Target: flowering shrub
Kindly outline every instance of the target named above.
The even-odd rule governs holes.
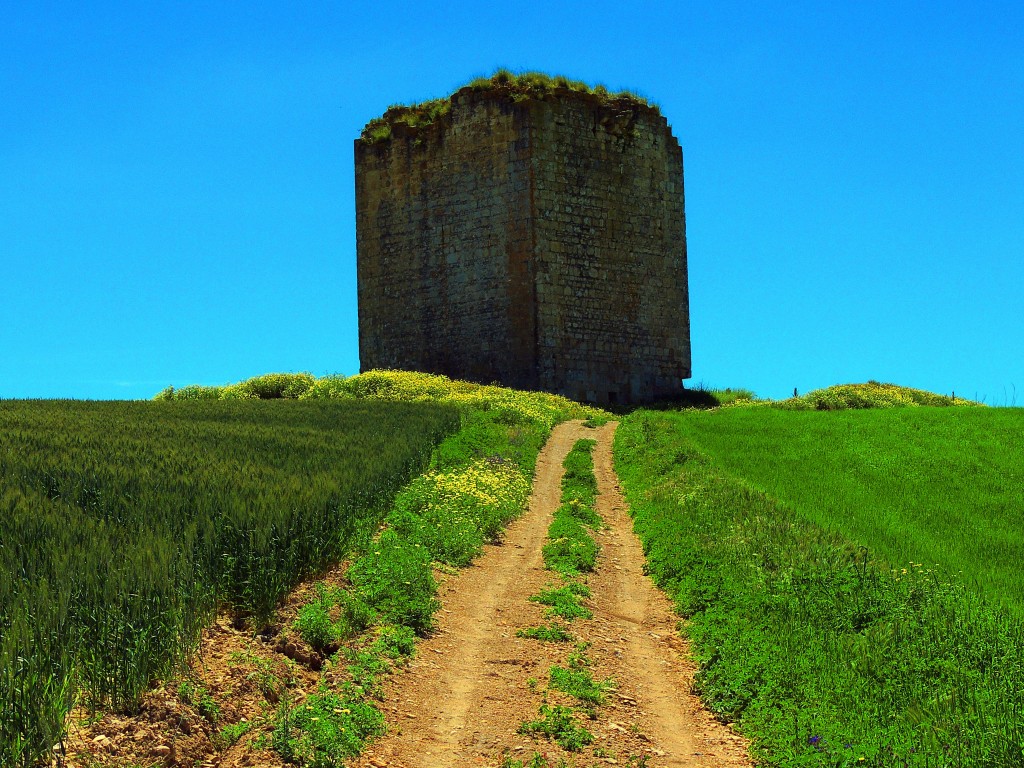
[[[442,375],[406,371],[376,370],[350,377],[330,376],[318,379],[307,373],[283,374],[266,374],[234,384],[218,387],[192,385],[178,389],[169,386],[153,399],[162,400],[203,399],[360,399],[381,401],[440,402],[464,406],[469,409],[492,412],[498,420],[510,426],[523,423],[535,423],[550,429],[555,424],[570,418],[599,418],[606,416],[605,412],[550,393],[521,391],[495,385],[484,385],[452,379]]]
[[[417,542],[425,547],[435,561],[458,567],[465,567],[479,554],[485,541],[494,541],[503,527],[521,511],[529,495],[530,483],[524,472],[513,463],[499,458],[478,460],[467,466],[449,471],[431,471],[414,480],[399,496],[388,519],[389,525],[405,539]]]
[[[302,395],[302,399],[354,397],[358,399],[444,402],[497,413],[502,420],[511,425],[524,421],[544,424],[549,430],[554,424],[569,418],[599,417],[605,413],[598,409],[582,405],[561,396],[540,392],[527,392],[494,385],[482,385],[454,379],[441,375],[404,371],[374,370],[348,378],[332,377],[318,380]]]
[[[747,399],[735,399],[721,404],[731,407],[765,406],[789,410],[833,410],[933,406],[980,406],[981,404],[970,400],[937,394],[922,390],[874,381],[860,384],[837,385],[809,392],[805,395],[778,401]]]

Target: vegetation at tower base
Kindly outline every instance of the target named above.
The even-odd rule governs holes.
[[[915,408],[835,413],[796,413],[760,408],[723,408],[708,412],[660,413],[639,410],[624,418],[614,441],[616,465],[654,580],[674,598],[701,666],[696,684],[708,707],[752,737],[761,762],[779,766],[1019,766],[1024,758],[1024,623],[1013,606],[1022,584],[972,583],[970,554],[937,567],[918,554],[913,563],[879,557],[888,530],[903,532],[907,552],[930,545],[925,529],[906,524],[916,513],[904,482],[938,482],[951,471],[963,491],[977,485],[979,495],[947,493],[943,512],[965,528],[943,538],[952,554],[966,531],[992,545],[990,555],[1009,552],[984,526],[994,510],[977,502],[999,486],[1010,518],[1020,519],[1018,487],[1024,465],[1004,440],[1024,428],[1024,412],[1014,409]],[[884,448],[886,438],[910,446],[901,463]],[[862,483],[870,487],[866,496],[856,492]],[[979,461],[987,453],[994,463]]]
[[[583,94],[605,104],[636,108],[640,107],[657,111],[657,107],[641,96],[631,91],[611,92],[602,85],[591,86],[581,81],[534,71],[515,73],[505,69],[499,69],[492,76],[476,78],[455,91],[466,90],[498,94],[516,103],[530,99],[544,99],[564,93]],[[451,96],[409,105],[391,105],[381,117],[371,120],[362,131],[360,139],[368,145],[390,140],[397,125],[409,130],[415,130],[438,124],[446,119],[451,109]]]
[[[232,609],[257,629],[297,580],[347,556],[355,556],[344,627],[329,626],[321,637],[369,630],[371,636],[350,666],[360,671],[344,692],[348,714],[360,717],[339,727],[370,736],[376,716],[361,705],[381,659],[407,646],[403,632],[428,626],[434,606],[430,561],[453,562],[473,552],[521,507],[537,452],[552,424],[565,418],[598,413],[560,398],[471,385],[426,376],[379,372],[349,379],[316,379],[306,374],[273,374],[226,387],[167,389],[152,403],[30,401],[0,402],[0,654],[0,765],[31,766],[62,741],[67,714],[77,699],[92,707],[133,710],[143,689],[171,674],[196,646],[199,633],[220,606]],[[396,542],[395,532],[373,540],[381,525],[408,525],[413,514],[452,522],[452,536],[438,537],[433,529]],[[218,745],[260,736],[252,724],[224,723]],[[186,696],[182,687],[181,701],[215,719],[216,702],[203,691]],[[282,732],[286,749],[301,747]]]

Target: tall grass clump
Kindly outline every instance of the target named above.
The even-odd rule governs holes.
[[[66,718],[74,703],[72,643],[73,631],[68,614],[68,596],[51,587],[49,580],[33,572],[32,563],[16,563],[4,546],[0,546],[0,765],[27,768],[49,759],[51,746],[58,743],[63,736]],[[27,510],[32,499],[19,498],[19,494],[3,489],[0,493],[0,515],[11,516],[24,520],[21,507]]]
[[[755,488],[722,467],[695,444],[680,425],[688,415],[638,411],[623,420],[615,438],[616,464],[654,580],[673,597],[701,665],[695,685],[711,710],[752,737],[759,761],[772,766],[1017,766],[1024,755],[1024,623],[960,583],[950,575],[916,564],[896,568],[842,536],[809,521],[792,507]]]

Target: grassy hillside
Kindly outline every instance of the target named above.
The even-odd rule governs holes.
[[[635,412],[624,419],[616,437],[615,460],[654,579],[674,598],[701,664],[696,686],[711,709],[752,736],[759,760],[771,766],[1020,766],[1024,761],[1024,621],[964,585],[958,573],[921,566],[920,546],[987,579],[984,589],[1019,601],[1019,582],[1013,573],[1013,509],[1019,510],[1019,462],[1013,450],[1021,421],[1016,413],[956,409],[797,413],[761,407],[736,407],[704,413]],[[913,551],[893,568],[878,556],[884,541],[894,552]],[[941,504],[945,514],[932,516],[932,505]]]
[[[142,691],[188,654],[219,603],[244,613],[266,618],[289,588],[306,575],[338,559],[368,537],[403,483],[426,464],[433,446],[460,424],[456,409],[432,404],[293,403],[286,409],[270,403],[165,403],[8,401],[0,404],[0,651],[0,763],[15,765],[29,760],[33,749],[49,750],[63,732],[65,715],[78,692],[94,705],[130,709]]]
[[[903,568],[913,561],[949,574],[961,574],[964,581],[977,585],[991,600],[1004,601],[1018,612],[1024,612],[1024,571],[1020,568],[1024,544],[1024,451],[1019,450],[1024,434],[1024,409],[965,409],[907,408],[829,413],[733,408],[673,415],[671,426],[730,475],[790,506],[803,517],[877,553],[893,565]]]
[[[275,752],[296,764],[337,765],[379,726],[380,714],[367,699],[398,638],[428,629],[436,606],[431,562],[465,566],[524,506],[537,453],[553,423],[597,413],[564,399],[410,373],[374,372],[355,377],[317,379],[306,374],[272,374],[225,387],[191,387],[161,392],[156,402],[0,401],[0,654],[0,765],[31,766],[65,738],[66,716],[76,699],[96,708],[132,712],[153,681],[166,680],[196,648],[200,631],[224,607],[260,629],[296,581],[348,557],[350,592],[328,592],[303,614],[299,635],[311,649],[335,648],[351,632],[368,634],[361,664],[338,689],[323,690],[323,717],[283,702],[271,724]],[[182,707],[214,709],[203,695],[180,695]],[[217,723],[237,736],[250,725]],[[337,739],[318,742],[329,720]]]

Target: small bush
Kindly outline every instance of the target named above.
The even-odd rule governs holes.
[[[572,709],[562,706],[550,706],[542,703],[539,710],[540,718],[536,720],[522,723],[518,731],[523,734],[542,736],[555,742],[570,752],[578,752],[593,742],[594,737],[592,733],[580,725]]]
[[[335,600],[339,613],[337,625],[339,635],[343,640],[353,637],[371,626],[377,617],[374,611],[361,596],[353,592],[340,590],[335,593]]]
[[[333,650],[337,645],[340,635],[339,629],[331,615],[335,602],[322,583],[317,588],[317,597],[311,602],[301,607],[294,625],[303,641],[311,647],[320,651]]]
[[[180,684],[178,693],[181,701],[193,707],[202,716],[211,723],[216,723],[220,716],[220,707],[202,684],[185,681]]]
[[[405,541],[395,531],[387,530],[381,536],[372,550],[354,562],[348,572],[349,579],[368,605],[385,621],[406,626],[421,635],[431,628],[433,614],[439,605],[435,598],[436,586],[430,566],[430,556],[425,548]]]
[[[236,723],[223,726],[217,734],[214,740],[216,745],[220,749],[226,749],[232,746],[236,743],[251,729],[252,725],[251,721],[243,721]]]
[[[711,394],[720,405],[728,405],[741,402],[749,402],[758,399],[752,390],[740,388],[727,388],[725,389],[716,389],[710,390]]]
[[[172,388],[165,390],[162,394],[166,393],[166,399],[181,400],[215,400],[221,398],[225,388],[217,386],[190,385],[176,390]]]
[[[298,704],[283,701],[277,712],[271,741],[273,749],[287,762],[317,768],[342,768],[345,759],[359,754],[365,741],[384,732],[384,719],[382,713],[373,706],[353,697],[342,698],[331,692],[322,691]]]
[[[353,691],[361,695],[381,698],[380,680],[391,671],[391,665],[387,657],[383,656],[372,647],[364,650],[347,650],[346,655],[351,663],[347,667],[353,686]]]
[[[390,659],[396,659],[411,657],[415,652],[415,635],[409,627],[398,625],[384,625],[379,628],[377,637],[372,647],[374,651]]]
[[[531,601],[549,606],[549,610],[545,612],[545,616],[549,618],[557,616],[569,621],[578,618],[590,619],[594,614],[584,605],[581,598],[590,597],[590,590],[585,585],[574,581],[570,581],[562,587],[544,590],[538,594],[530,597]]]
[[[809,392],[804,395],[778,401],[767,400],[744,401],[740,400],[722,404],[733,405],[757,405],[789,410],[833,410],[916,407],[981,406],[978,402],[933,393],[923,390],[874,381],[861,384],[837,385]]]
[[[599,706],[604,703],[606,691],[613,687],[612,683],[608,680],[598,682],[594,680],[592,675],[585,665],[579,664],[574,666],[570,662],[570,667],[566,668],[556,665],[550,668],[550,684],[551,688],[567,693],[585,703]]]
[[[299,399],[305,400],[310,399],[356,399],[345,385],[346,377],[338,376],[328,376],[315,380],[303,393],[299,395]]]

